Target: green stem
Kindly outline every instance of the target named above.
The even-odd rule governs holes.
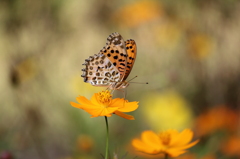
[[[108,145],[109,141],[109,134],[108,121],[107,117],[105,115],[106,128],[107,132],[106,141],[106,148],[105,155],[105,159],[108,159],[108,153],[109,143]]]

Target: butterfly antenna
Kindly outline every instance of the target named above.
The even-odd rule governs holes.
[[[149,84],[147,81],[146,83],[140,82],[130,82],[128,83],[140,84]]]
[[[138,77],[139,76],[136,76],[132,78],[128,81],[126,82],[129,82]]]
[[[136,76],[134,77],[127,82],[129,83],[142,84],[148,84],[148,82],[144,83],[140,82],[129,82],[136,78],[139,76]]]

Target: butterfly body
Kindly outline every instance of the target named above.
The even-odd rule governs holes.
[[[83,73],[81,76],[84,78],[84,82],[90,83],[91,85],[101,87],[107,87],[112,90],[126,88],[129,84],[126,80],[132,68],[135,61],[136,55],[136,45],[135,41],[131,39],[126,41],[124,41],[121,35],[115,32],[110,35],[107,39],[107,41],[106,45],[99,53],[89,57],[90,58],[86,59],[84,64],[86,67],[82,69]]]

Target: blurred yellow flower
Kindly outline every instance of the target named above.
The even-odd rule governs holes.
[[[122,25],[129,27],[134,27],[139,25],[143,23],[145,23],[158,18],[162,16],[163,14],[163,10],[159,2],[151,0],[143,0],[141,1],[137,1],[120,9],[114,14],[112,20]]]
[[[179,132],[176,130],[168,130],[157,134],[152,131],[146,131],[142,132],[141,137],[141,139],[137,139],[137,138],[132,140],[132,145],[138,150],[145,153],[155,155],[162,153],[171,157],[176,157],[186,152],[186,148],[187,149],[193,146],[199,142],[199,140],[193,141],[195,142],[190,143],[193,137],[193,133],[190,129],[186,129],[181,132]]]
[[[110,117],[113,113],[123,118],[130,120],[134,120],[134,117],[130,115],[125,114],[122,112],[130,112],[136,110],[138,107],[138,102],[129,102],[126,100],[118,98],[114,99],[112,99],[112,96],[108,90],[97,93],[96,93],[92,96],[91,100],[89,100],[83,96],[80,96],[75,99],[81,104],[79,104],[74,102],[70,102],[70,104],[74,107],[82,109],[92,115],[91,117],[105,116]]]
[[[172,22],[168,22],[166,23],[155,25],[155,27],[153,28],[153,32],[156,36],[155,37],[157,42],[157,46],[158,46],[163,49],[166,49],[171,50],[176,49],[181,39],[183,32],[182,28],[176,23]]]
[[[144,117],[150,126],[155,130],[164,130],[172,128],[177,129],[183,129],[186,127],[190,127],[192,126],[193,116],[191,108],[187,102],[179,93],[174,90],[167,90],[161,93],[152,93],[142,99],[143,103],[143,105],[147,105],[144,107],[142,107],[142,112],[143,110]]]
[[[213,52],[214,44],[213,38],[206,34],[197,33],[192,35],[189,38],[189,46],[190,52],[193,56],[193,57],[201,59],[202,58],[204,58]]]
[[[225,106],[217,106],[200,115],[196,120],[195,127],[196,125],[196,132],[198,136],[200,136],[212,133],[216,131],[217,130],[221,130],[221,129],[233,131],[234,130],[238,127],[238,116],[236,112]]]

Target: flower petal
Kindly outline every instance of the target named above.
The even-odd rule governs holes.
[[[100,105],[102,103],[99,103],[97,98],[98,94],[99,93],[94,93],[94,94],[91,98],[91,102],[96,105]]]
[[[85,97],[83,96],[78,96],[76,99],[80,104],[85,105],[93,105],[93,103]]]
[[[152,131],[144,131],[141,136],[142,141],[148,145],[148,146],[152,147],[158,151],[159,151],[163,148],[162,144],[158,135]]]
[[[180,150],[181,148],[181,150],[190,148],[191,147],[197,144],[200,140],[199,139],[195,141],[186,145],[178,147],[175,148],[178,149]]]
[[[112,99],[111,103],[108,105],[111,105],[111,107],[120,107],[118,108],[124,107],[125,100],[120,98],[114,98],[116,99]]]
[[[73,102],[70,102],[70,104],[74,107],[82,109],[86,111],[87,109],[89,111],[95,109],[100,109],[98,108],[102,109],[103,108],[93,105],[84,105]]]
[[[120,108],[119,111],[124,112],[130,112],[136,110],[138,107],[138,102],[125,102],[124,105],[124,107]]]
[[[183,152],[184,154],[185,150],[186,149],[187,149],[195,145],[200,141],[198,140],[195,141],[187,145],[179,147],[173,147],[166,150],[170,153],[176,154],[180,154],[178,155],[183,154],[180,152]]]
[[[132,140],[132,144],[137,150],[150,154],[156,154],[160,152],[154,149],[154,148],[147,145],[145,143],[138,139],[134,139]]]
[[[100,116],[100,115],[103,110],[104,109],[94,108],[85,108],[84,110],[90,114],[95,117]]]
[[[102,108],[102,112],[98,115],[101,116],[106,116],[113,113],[112,111],[108,111],[112,109],[104,108],[103,110]]]
[[[70,102],[70,104],[74,107],[82,109],[82,105],[74,102]]]
[[[130,112],[136,110],[138,107],[138,102],[129,102],[126,100],[118,98],[114,99],[113,99],[110,104],[111,107],[119,107],[119,108],[118,110],[122,112]]]
[[[192,140],[193,136],[193,132],[189,129],[186,129],[181,132],[182,133],[176,134],[171,134],[171,138],[172,136],[170,146],[176,146],[174,147],[178,146],[182,146],[188,143]]]
[[[133,116],[125,114],[119,111],[115,111],[114,113],[119,116],[126,119],[131,120],[135,120],[135,118]]]
[[[171,149],[167,149],[165,153],[166,153],[170,156],[172,157],[176,157],[188,151],[183,150],[180,150],[176,151]]]
[[[113,113],[119,109],[118,107],[114,107],[108,106],[106,109],[109,111],[107,112]]]
[[[106,115],[106,117],[111,117],[112,115],[113,114],[110,114]],[[91,118],[98,117],[100,116],[91,116]]]

